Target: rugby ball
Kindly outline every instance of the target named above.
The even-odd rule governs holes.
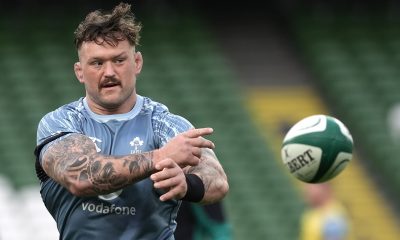
[[[339,120],[331,116],[323,115],[314,115],[305,118],[293,125],[286,134],[284,138],[281,150],[282,161],[288,170],[293,176],[302,181],[308,183],[319,183],[327,181],[333,178],[343,171],[352,159],[353,145],[353,139],[347,127]]]

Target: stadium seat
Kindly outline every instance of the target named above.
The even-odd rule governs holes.
[[[335,112],[352,130],[357,148],[363,152],[366,157],[362,159],[374,169],[374,174],[378,174],[380,179],[386,180],[385,188],[394,195],[398,196],[399,181],[394,181],[394,172],[400,170],[400,163],[396,158],[398,146],[391,139],[386,117],[391,107],[400,102],[400,73],[398,66],[400,43],[400,30],[396,27],[398,21],[397,17],[388,17],[384,14],[378,13],[337,13],[331,12],[325,16],[319,12],[313,14],[307,13],[301,14],[294,27],[299,41],[301,50],[307,57],[307,61],[315,75],[316,83]]]
[[[217,51],[214,40],[207,29],[193,12],[179,14],[164,21],[159,21],[159,16],[144,16],[143,43],[138,49],[143,52],[145,65],[138,79],[138,93],[152,98],[169,106],[172,112],[185,116],[198,127],[212,126],[216,132],[209,138],[215,141],[217,146],[215,150],[228,174],[231,184],[230,193],[226,200],[227,211],[234,230],[235,239],[268,239],[291,240],[296,238],[297,230],[297,220],[303,207],[302,201],[293,201],[297,194],[266,143],[254,126],[243,105],[241,90],[236,81],[236,77],[223,56]],[[20,240],[27,239],[33,240],[56,239],[57,235],[49,232],[57,229],[40,201],[38,180],[35,175],[33,150],[35,146],[36,128],[41,117],[46,113],[61,105],[75,100],[84,94],[83,88],[75,78],[72,67],[76,57],[74,46],[66,34],[70,33],[72,38],[73,25],[78,21],[71,17],[59,17],[53,22],[48,20],[54,13],[36,15],[28,14],[19,16],[28,24],[19,26],[20,31],[10,31],[6,36],[0,35],[0,69],[7,88],[0,88],[0,135],[0,161],[2,165],[0,172],[10,180],[8,191],[14,196],[18,196],[16,200],[8,195],[3,197],[4,201],[14,204],[0,210],[0,234],[2,240],[16,239]],[[0,28],[5,28],[10,20],[4,19],[12,16],[6,14],[0,17]],[[21,43],[20,34],[24,34],[31,44]],[[31,225],[23,224],[25,219],[30,219]],[[1,202],[2,192],[0,189],[0,207],[5,205]]]

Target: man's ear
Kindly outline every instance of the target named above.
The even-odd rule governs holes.
[[[76,77],[80,83],[84,83],[83,77],[83,73],[82,69],[81,64],[80,62],[76,62],[74,65],[74,70]]]
[[[139,74],[141,71],[143,64],[143,58],[141,52],[135,52],[134,59],[135,57],[135,74]]]

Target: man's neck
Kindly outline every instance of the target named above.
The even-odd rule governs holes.
[[[103,106],[99,104],[96,104],[90,97],[86,96],[86,99],[88,106],[93,113],[100,115],[107,115],[122,114],[130,112],[134,107],[136,103],[137,99],[137,97],[135,93],[134,96],[132,96],[122,104],[117,106]]]

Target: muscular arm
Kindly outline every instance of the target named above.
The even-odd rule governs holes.
[[[222,167],[213,151],[211,149],[203,148],[201,158],[199,164],[195,166],[191,166],[184,169],[185,173],[195,174],[200,177],[204,185],[205,193],[201,203],[206,204],[213,203],[222,199],[227,193],[229,189],[229,185],[227,179],[227,177]]]
[[[118,190],[130,184],[141,180],[149,176],[154,171],[153,156],[153,152],[149,152],[122,156],[110,156],[97,153],[95,145],[88,137],[80,134],[71,134],[62,139],[58,140],[46,150],[42,158],[42,166],[47,175],[68,189],[73,194],[79,196],[89,196],[105,194]]]
[[[79,196],[89,196],[107,194],[148,177],[155,172],[155,165],[166,158],[172,158],[179,166],[189,166],[196,165],[200,162],[201,148],[214,148],[214,144],[210,141],[199,137],[210,133],[213,129],[207,128],[201,129],[193,129],[186,132],[175,137],[162,148],[150,152],[118,156],[110,156],[97,153],[95,144],[87,137],[83,135],[74,133],[54,142],[47,150],[42,157],[42,166],[47,175],[65,187],[73,194]]]

